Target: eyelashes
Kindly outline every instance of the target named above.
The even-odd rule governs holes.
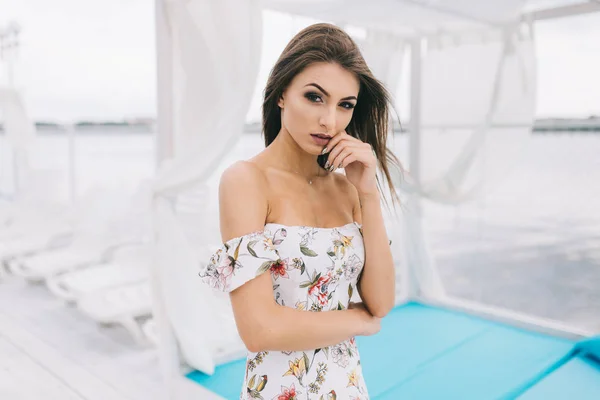
[[[309,92],[305,94],[305,97],[310,101],[314,103],[318,102],[318,100],[322,100],[321,96],[318,94],[314,92]],[[340,104],[342,105],[342,107],[348,110],[350,110],[354,108],[356,106],[352,103],[348,102],[344,102]]]
[[[312,102],[317,102],[317,99],[320,99],[321,97],[315,93],[313,92],[309,92],[305,94],[306,95],[304,96]]]

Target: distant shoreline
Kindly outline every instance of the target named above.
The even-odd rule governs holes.
[[[151,118],[145,118],[126,121],[101,121],[97,122],[83,121],[78,122],[72,125],[65,125],[53,122],[39,121],[35,122],[37,132],[41,134],[60,134],[65,133],[72,127],[78,134],[93,133],[115,134],[122,133],[138,133],[145,134],[155,132],[156,128],[156,121]],[[545,118],[536,120],[532,128],[532,133],[538,134],[575,133],[600,133],[600,117],[592,116],[591,117],[578,119],[572,118]],[[260,133],[262,127],[260,123],[255,122],[253,123],[247,123],[244,128],[244,133]],[[393,126],[394,133],[400,134],[408,132],[410,125],[408,122],[403,122],[401,127],[396,121]],[[457,126],[456,129],[472,129],[472,127],[463,127]],[[3,127],[0,123],[0,135],[4,133]]]

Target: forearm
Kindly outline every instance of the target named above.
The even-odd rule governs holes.
[[[347,310],[337,310],[318,312],[306,311],[278,305],[270,316],[269,321],[264,322],[262,331],[257,333],[257,351],[300,351],[320,348],[337,344],[343,341],[360,334],[361,324],[360,313],[353,309]]]
[[[373,316],[383,317],[392,309],[395,303],[395,276],[394,263],[382,213],[379,194],[360,195],[362,223],[365,251],[365,263],[360,282],[360,295],[367,308]]]

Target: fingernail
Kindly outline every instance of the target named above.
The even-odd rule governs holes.
[[[327,153],[327,146],[325,146],[322,151],[321,154],[322,155],[326,153]]]
[[[330,165],[329,161],[327,161],[324,167],[325,169],[329,169]]]

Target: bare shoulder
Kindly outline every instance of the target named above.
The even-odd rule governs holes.
[[[360,208],[360,202],[358,192],[356,188],[347,178],[344,174],[338,173],[333,173],[335,183],[336,187],[343,195],[349,199],[352,205],[352,213],[355,221],[362,224],[362,218]]]
[[[238,186],[241,185],[251,188],[258,184],[261,185],[267,183],[264,174],[261,168],[253,162],[244,160],[240,160],[227,167],[223,173],[220,180],[220,187]]]
[[[238,161],[226,168],[221,176],[219,186],[219,203],[221,236],[224,241],[263,229],[266,218],[268,207],[267,182],[263,172],[257,165],[249,161]]]

